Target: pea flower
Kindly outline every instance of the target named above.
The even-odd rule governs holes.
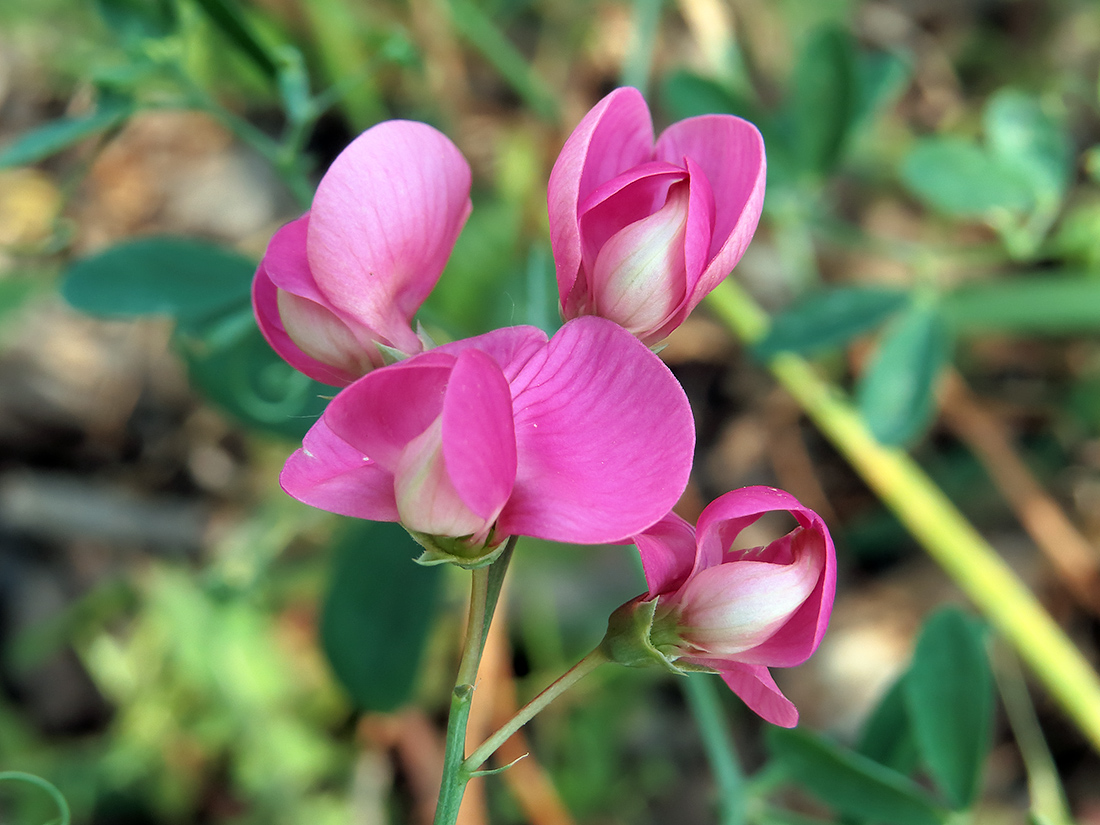
[[[754,125],[731,115],[709,115],[682,120],[666,129],[655,143],[649,111],[639,90],[626,87],[611,92],[586,115],[567,140],[551,172],[547,193],[551,237],[563,318],[595,315],[615,320],[650,346],[666,337],[736,265],[752,237],[761,214],[765,185],[765,158],[762,138]]]
[[[648,654],[679,670],[708,670],[718,672],[729,687],[754,711],[768,722],[790,728],[798,723],[798,711],[776,686],[768,668],[800,665],[816,650],[824,634],[833,605],[836,574],[835,548],[822,519],[786,492],[768,487],[749,487],[726,493],[705,508],[695,527],[672,513],[633,539],[641,554],[649,593],[619,610],[644,616]],[[787,534],[763,547],[736,550],[730,549],[739,534],[767,512],[787,511],[799,525]]]
[[[654,524],[680,496],[686,485],[694,446],[694,425],[686,396],[674,376],[652,352],[615,324],[599,318],[580,318],[566,324],[550,339],[539,329],[520,325],[445,345],[365,375],[338,394],[286,464],[280,480],[287,493],[311,505],[347,516],[402,523],[426,549],[425,561],[478,562],[511,534],[575,543],[601,543],[621,540]]]
[[[411,327],[411,319],[435,285],[471,209],[469,166],[453,142],[427,124],[408,121],[385,121],[362,133],[338,156],[320,182],[309,212],[275,232],[253,281],[253,305],[260,329],[277,353],[298,370],[315,379],[334,386],[344,386],[387,362],[387,349],[401,356],[422,352],[423,343]]]

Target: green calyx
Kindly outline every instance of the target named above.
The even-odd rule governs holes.
[[[691,647],[679,635],[676,611],[659,609],[659,599],[640,596],[617,608],[609,619],[607,632],[599,647],[610,661],[632,667],[659,666],[666,670],[679,674],[697,671],[711,671],[709,668],[678,661],[685,651]]]
[[[506,543],[501,540],[494,542],[494,538],[491,534],[487,542],[475,544],[471,543],[471,536],[455,537],[437,536],[419,532],[406,528],[410,535],[425,551],[414,561],[425,566],[431,566],[448,563],[472,570],[492,564],[502,553]]]

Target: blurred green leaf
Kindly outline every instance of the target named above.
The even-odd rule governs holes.
[[[43,287],[41,283],[30,278],[20,277],[0,279],[0,325],[16,313],[35,293],[42,291]]]
[[[279,62],[276,57],[256,34],[238,5],[232,0],[196,0],[198,5],[215,25],[234,44],[254,63],[267,78],[276,80],[279,69]]]
[[[1068,184],[1073,162],[1068,136],[1060,123],[1045,112],[1034,97],[1013,89],[1001,89],[991,99],[983,112],[983,123],[987,145],[992,155],[1015,168],[1028,180],[1037,200],[1060,201]]]
[[[123,123],[134,111],[133,104],[112,98],[108,101],[104,101],[94,113],[83,117],[65,118],[53,121],[22,135],[0,152],[0,168],[29,165],[55,154],[84,139],[116,127]]]
[[[256,263],[242,256],[214,245],[183,238],[151,237],[123,243],[74,263],[65,275],[62,290],[64,297],[76,308],[92,314],[109,317],[125,317],[152,314],[168,315],[184,326],[192,326],[237,307],[247,306]]]
[[[950,350],[948,333],[937,306],[916,303],[889,325],[868,368],[860,378],[857,393],[860,412],[877,439],[887,445],[901,444],[920,434],[933,417],[935,410],[935,383],[942,369],[948,362]]]
[[[301,439],[309,428],[320,416],[328,402],[337,390],[315,381],[293,369],[272,350],[257,328],[249,307],[222,319],[198,335],[179,336],[178,343],[187,363],[192,383],[213,402],[248,427],[295,440]]]
[[[1063,335],[1095,332],[1100,329],[1100,279],[1084,276],[1024,276],[965,286],[943,297],[942,306],[944,317],[957,330],[965,332],[984,332],[993,331],[1026,334],[1037,333]]]
[[[809,352],[843,344],[856,336],[873,328],[890,316],[903,308],[908,300],[908,293],[902,290],[873,287],[846,287],[819,291],[803,296],[794,304],[775,317],[766,337],[756,345],[755,352],[761,359],[767,359],[782,351]]]
[[[878,763],[907,776],[917,764],[918,756],[917,746],[909,719],[905,700],[904,675],[899,677],[884,695],[863,726],[857,745],[857,751]]]
[[[802,169],[813,174],[823,175],[833,168],[839,160],[857,109],[859,94],[855,51],[850,34],[838,26],[829,25],[820,28],[811,35],[803,49],[795,69],[792,93],[789,101],[794,149]]]
[[[768,729],[767,742],[772,756],[795,781],[838,813],[870,822],[894,825],[937,825],[945,821],[946,815],[922,789],[904,776],[866,757],[843,748],[808,730],[773,728]]]
[[[990,748],[993,705],[993,684],[981,628],[977,622],[956,608],[947,607],[932,615],[925,623],[917,643],[910,669],[905,678],[905,698],[915,735],[922,755],[937,785],[956,808],[970,807],[978,793],[982,771]]]
[[[157,38],[166,37],[174,33],[178,26],[178,14],[175,0],[95,0],[95,5],[107,26],[124,41],[146,38]]]
[[[421,550],[406,532],[396,523],[374,523],[350,520],[334,548],[329,589],[323,604],[320,630],[321,644],[337,676],[360,710],[391,711],[407,701],[415,681],[424,645],[433,618],[443,571],[414,563]]]
[[[712,79],[701,77],[689,71],[679,70],[667,74],[661,85],[659,94],[662,106],[667,110],[673,121],[711,113],[745,114],[738,110],[738,103],[724,86]]]
[[[983,217],[995,210],[1025,211],[1032,206],[1033,198],[1028,180],[1011,165],[991,156],[972,141],[954,137],[935,137],[920,140],[905,159],[901,170],[904,183],[921,200],[945,214],[964,217]]]
[[[869,52],[857,54],[856,69],[858,94],[852,121],[858,123],[869,119],[880,109],[895,99],[903,91],[912,73],[912,61],[900,54],[892,52]]]

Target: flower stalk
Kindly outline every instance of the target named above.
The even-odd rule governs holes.
[[[806,360],[792,353],[780,353],[768,363],[771,372],[817,426],[937,562],[1003,634],[1087,738],[1100,752],[1100,679],[1082,655],[1004,561],[905,451],[880,444],[870,433],[864,421],[836,387],[821,379]],[[709,297],[710,307],[740,339],[751,345],[767,332],[769,316],[733,281],[727,278]]]
[[[466,733],[478,671],[492,618],[517,539],[514,535],[507,542],[503,551],[493,564],[473,569],[470,609],[462,655],[452,696],[445,742],[443,774],[433,825],[452,825],[456,822],[466,786],[473,774],[464,766]]]

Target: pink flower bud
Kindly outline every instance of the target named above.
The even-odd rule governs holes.
[[[427,124],[405,121],[385,121],[364,132],[341,153],[321,180],[310,212],[276,231],[253,281],[253,304],[261,331],[275,350],[296,369],[324,383],[342,387],[387,362],[382,348],[408,355],[420,353],[424,346],[412,329],[410,321],[438,280],[471,208],[469,196],[471,177],[468,164],[451,141]]]
[[[671,661],[718,671],[731,689],[765,720],[788,728],[797,724],[798,712],[775,684],[767,667],[789,667],[805,661],[819,645],[831,613],[835,589],[836,563],[832,540],[822,520],[787,493],[768,487],[749,487],[728,493],[711,503],[702,513],[695,528],[672,513],[636,538],[650,590],[649,598],[657,601],[652,628],[653,644]],[[788,511],[799,524],[793,531],[766,546],[745,550],[730,549],[738,534],[766,512]]]
[[[635,88],[619,88],[603,99],[587,114],[568,139],[551,173],[548,190],[551,237],[563,316],[568,319],[589,313],[614,320],[650,345],[660,341],[684,321],[688,314],[737,264],[755,231],[763,205],[765,178],[764,146],[754,125],[730,115],[712,115],[687,119],[668,127],[654,144],[651,119],[643,97]]]

